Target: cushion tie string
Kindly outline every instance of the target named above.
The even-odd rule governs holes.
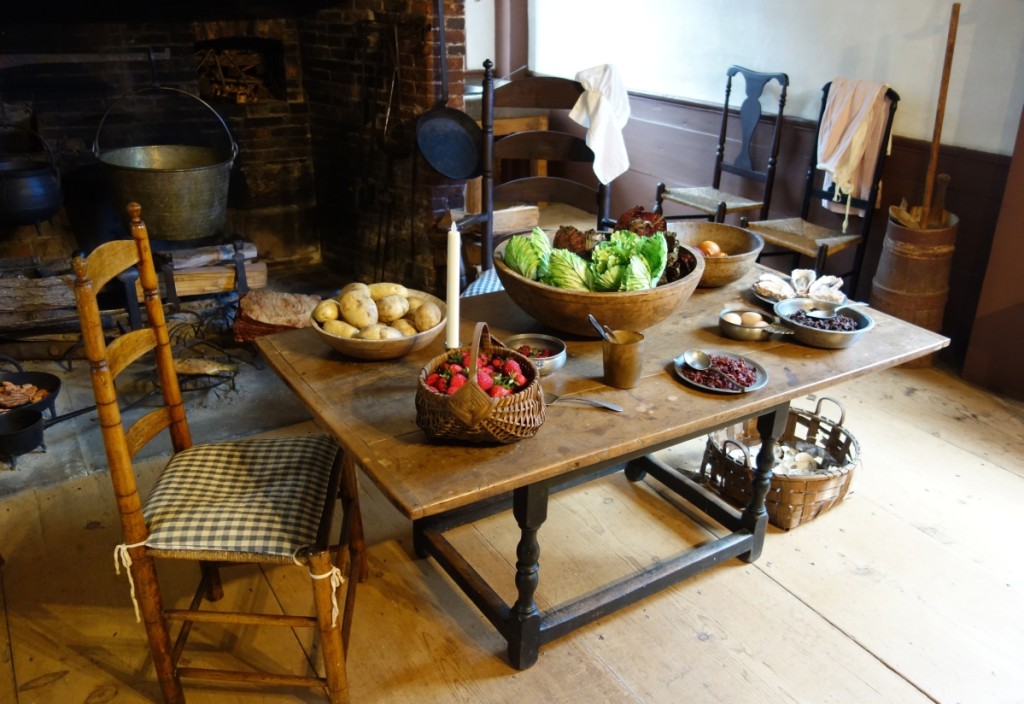
[[[332,566],[330,570],[326,573],[318,575],[313,573],[311,569],[308,572],[309,576],[314,580],[330,579],[330,583],[332,588],[331,594],[332,610],[332,624],[337,625],[340,613],[337,594],[345,579],[340,569],[336,566]],[[300,567],[305,565],[298,558],[298,553],[301,548],[293,553],[292,558],[293,562]]]
[[[145,541],[133,544],[120,544],[115,547],[114,554],[115,573],[120,575],[120,568],[123,563],[125,569],[129,580],[130,588],[130,594],[136,617],[137,622],[141,622],[140,611],[135,592],[135,586],[131,570],[132,560],[128,551],[132,548],[141,547],[145,546]]]

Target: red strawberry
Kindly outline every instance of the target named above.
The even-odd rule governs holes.
[[[500,398],[511,395],[511,390],[506,387],[499,385],[494,385],[489,392],[489,396],[492,398]]]
[[[439,392],[446,393],[448,385],[448,381],[444,377],[438,379],[435,387]]]
[[[425,382],[428,386],[433,387],[435,386],[440,376],[438,373],[434,372],[426,377]]]
[[[515,384],[518,386],[525,386],[527,382],[526,377],[521,373],[515,376]]]
[[[487,391],[494,386],[494,381],[491,375],[483,370],[478,370],[477,375],[477,382],[482,390]]]
[[[522,374],[521,366],[515,359],[509,359],[504,362],[503,371],[508,375],[514,377],[518,376]]]

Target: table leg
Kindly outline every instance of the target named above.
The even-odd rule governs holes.
[[[540,642],[540,615],[534,600],[534,595],[539,582],[539,563],[540,549],[537,534],[547,515],[548,485],[532,485],[514,490],[513,495],[513,514],[521,530],[521,537],[517,547],[517,557],[515,582],[517,587],[518,597],[509,615],[508,655],[511,665],[520,670],[528,668],[537,661]]]
[[[739,556],[743,561],[752,562],[760,557],[767,528],[768,519],[765,503],[772,476],[772,470],[775,464],[775,450],[788,418],[788,404],[784,404],[757,418],[757,428],[762,442],[756,458],[756,466],[753,473],[752,499],[743,512],[741,520],[755,538],[750,552]]]

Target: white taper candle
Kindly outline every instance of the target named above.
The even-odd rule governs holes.
[[[447,246],[447,309],[446,348],[451,349],[456,349],[460,347],[459,336],[459,309],[461,246],[460,235],[457,225],[453,222],[448,233]]]

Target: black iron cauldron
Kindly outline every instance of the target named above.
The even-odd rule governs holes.
[[[62,202],[61,182],[60,175],[52,150],[41,136],[24,127],[18,127],[36,136],[49,153],[49,163],[27,155],[10,155],[0,158],[0,223],[11,225],[35,225],[54,216],[60,209]],[[5,127],[16,127],[12,124]]]

